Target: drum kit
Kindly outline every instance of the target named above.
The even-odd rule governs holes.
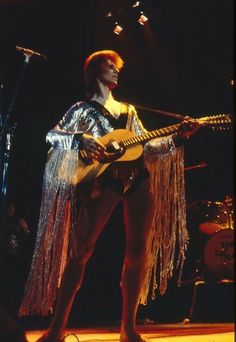
[[[209,284],[230,284],[234,282],[234,208],[232,196],[226,196],[222,202],[216,201],[207,201],[201,199],[188,204],[189,216],[192,216],[192,223],[197,229],[190,230],[190,246],[192,241],[192,245],[197,246],[197,254],[194,254],[194,259],[196,263],[196,267],[191,275],[190,279],[186,283],[194,284],[191,303],[189,310],[188,316],[183,320],[183,324],[189,323],[193,316],[198,296],[197,293],[198,286],[208,283]],[[194,234],[191,241],[191,233]],[[205,302],[206,298],[201,297]],[[190,267],[194,267],[192,263]]]
[[[204,266],[209,274],[218,280],[226,279],[233,280],[234,274],[234,211],[233,200],[231,196],[226,196],[222,202],[216,201],[203,201],[200,210],[200,218],[198,226],[199,232],[203,237],[204,245],[202,249]]]

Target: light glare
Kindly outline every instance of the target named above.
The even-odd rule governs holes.
[[[116,25],[113,31],[115,34],[119,35],[123,29],[123,27],[121,27],[117,22]]]
[[[148,20],[148,18],[143,14],[141,14],[138,20],[138,22],[142,25],[144,25]]]

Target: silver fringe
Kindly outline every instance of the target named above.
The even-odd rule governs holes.
[[[150,288],[152,300],[156,298],[156,288],[163,295],[167,288],[167,280],[173,275],[173,271],[175,267],[179,268],[179,274],[178,283],[179,285],[189,237],[186,227],[186,209],[184,183],[184,147],[174,148],[170,148],[167,141],[162,140],[159,144],[163,153],[152,153],[155,148],[155,142],[146,145],[144,156],[146,167],[147,167],[151,178],[151,189],[153,196],[155,210],[154,210],[148,243],[147,254],[148,252],[145,268],[145,274],[140,301],[141,304],[146,304]],[[159,266],[159,271],[156,267]]]
[[[19,316],[24,316],[30,314],[34,314],[47,315],[52,312],[57,292],[65,266],[69,256],[73,257],[77,252],[76,241],[77,218],[76,211],[76,183],[73,178],[76,173],[78,160],[78,151],[74,150],[64,150],[54,149],[46,165],[42,198],[37,237],[35,247],[30,273],[26,285],[24,298],[19,310]]]

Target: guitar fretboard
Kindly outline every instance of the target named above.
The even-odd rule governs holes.
[[[151,131],[141,135],[126,139],[122,140],[120,143],[124,146],[126,147],[134,144],[148,141],[157,137],[159,137],[171,134],[175,132],[179,129],[180,125],[181,124],[177,124],[175,125],[174,125],[159,129]]]
[[[136,144],[137,143],[146,142],[157,137],[165,136],[173,133],[177,132],[180,127],[181,123],[169,126],[160,129],[154,130],[138,136],[135,136],[131,138],[125,139],[120,142],[125,147]],[[231,128],[232,119],[230,115],[228,114],[221,114],[219,115],[218,115],[203,117],[194,120],[196,120],[200,124],[203,126],[207,125],[208,126],[212,127],[213,129],[224,130],[230,128]]]

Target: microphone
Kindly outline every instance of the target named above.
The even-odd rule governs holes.
[[[45,55],[35,51],[22,47],[18,46],[16,46],[16,50],[23,53],[25,55],[29,57],[34,56],[36,56],[42,58],[46,60],[48,60],[48,57]]]

